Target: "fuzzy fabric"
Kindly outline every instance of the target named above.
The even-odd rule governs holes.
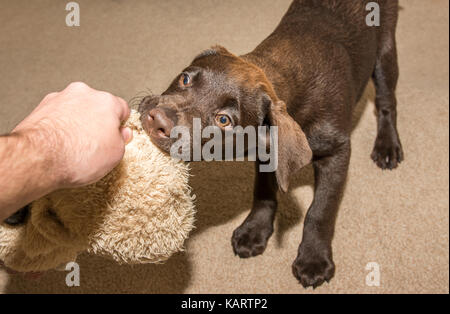
[[[127,145],[125,156],[120,164],[109,174],[99,182],[82,188],[59,190],[34,202],[31,207],[31,214],[24,225],[13,227],[4,224],[0,225],[0,258],[7,267],[19,271],[43,271],[56,268],[76,259],[78,254],[85,251],[109,257],[120,263],[154,263],[164,261],[174,253],[183,250],[184,241],[193,228],[194,216],[194,197],[188,184],[188,166],[182,162],[176,161],[156,148],[148,138],[141,126],[138,113],[133,110],[127,125],[133,129],[134,137],[132,142]]]

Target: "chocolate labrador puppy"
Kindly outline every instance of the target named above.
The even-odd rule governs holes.
[[[215,125],[224,130],[237,126],[278,126],[278,166],[275,172],[256,172],[253,208],[248,217],[233,233],[232,244],[235,254],[245,258],[262,254],[273,231],[273,223],[277,206],[277,190],[287,191],[291,175],[312,161],[315,174],[315,195],[304,221],[303,238],[298,250],[298,255],[292,266],[293,274],[304,287],[316,287],[332,278],[335,270],[331,247],[337,211],[346,179],[351,150],[350,139],[352,112],[371,76],[375,81],[378,131],[371,157],[381,169],[395,169],[403,159],[403,153],[396,125],[396,99],[395,92],[398,76],[397,56],[395,34],[398,12],[398,0],[377,0],[380,10],[380,27],[366,25],[367,0],[295,0],[274,32],[249,54],[237,56],[218,46],[201,53],[174,81],[162,95],[145,97],[140,105],[141,119],[153,142],[168,153],[176,139],[170,137],[173,126],[185,126],[192,130],[193,118],[200,118],[202,127]],[[26,219],[28,209],[24,208],[5,221],[15,225]]]
[[[215,47],[198,55],[161,96],[147,96],[140,105],[143,124],[153,141],[167,152],[175,140],[169,136],[174,125],[192,127],[192,118],[200,118],[202,126],[216,125],[224,130],[232,126],[278,126],[278,169],[274,172],[256,172],[253,208],[247,218],[233,233],[232,244],[235,254],[245,258],[262,254],[273,231],[273,223],[277,206],[277,190],[287,192],[290,176],[312,161],[315,174],[315,196],[305,218],[303,238],[298,250],[298,255],[292,266],[293,274],[304,287],[316,287],[333,277],[335,270],[332,254],[332,241],[336,217],[347,174],[351,150],[350,137],[352,126],[352,112],[371,77],[375,81],[378,131],[371,157],[381,169],[394,169],[403,159],[403,153],[396,125],[396,99],[395,92],[398,76],[397,56],[395,34],[398,12],[398,0],[378,0],[380,11],[380,26],[367,26],[366,21],[368,0],[295,0],[274,32],[249,54],[238,56],[221,47]]]

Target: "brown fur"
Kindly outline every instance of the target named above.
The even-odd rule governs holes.
[[[377,91],[376,98],[378,133],[372,155],[374,161],[381,169],[394,169],[403,159],[403,153],[396,126],[396,104],[395,91],[398,75],[395,34],[398,12],[398,0],[380,0],[381,27],[369,27],[365,21],[367,0],[295,0],[274,32],[250,53],[239,57],[219,46],[201,53],[183,72],[194,80],[188,88],[179,84],[179,75],[161,96],[147,98],[141,103],[140,111],[145,122],[149,110],[172,111],[173,124],[190,126],[194,117],[201,118],[203,126],[214,125],[215,114],[224,111],[232,117],[234,124],[244,126],[275,125],[279,126],[279,166],[276,173],[256,173],[253,209],[241,226],[233,232],[232,243],[234,252],[241,257],[251,257],[262,253],[273,230],[273,222],[277,205],[276,190],[287,190],[289,175],[309,162],[312,150],[315,175],[315,198],[305,218],[303,238],[292,268],[294,275],[302,285],[315,287],[332,278],[335,270],[331,246],[336,216],[346,179],[351,150],[350,137],[352,111],[363,92],[369,79],[373,76]],[[153,136],[153,141],[168,151],[173,140]],[[143,123],[150,132],[154,125]]]

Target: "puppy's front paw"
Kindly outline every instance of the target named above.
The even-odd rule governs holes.
[[[273,232],[272,226],[268,227],[267,226],[263,227],[249,223],[244,223],[233,232],[232,241],[233,250],[235,254],[242,258],[246,258],[256,256],[262,254],[266,248],[267,242]]]
[[[399,164],[403,161],[404,157],[402,146],[399,139],[395,131],[389,132],[385,131],[378,134],[375,144],[371,157],[377,166],[382,169],[387,169],[391,170],[397,168]]]
[[[301,248],[299,254],[291,267],[294,275],[302,285],[304,288],[311,286],[315,288],[321,285],[326,281],[327,283],[334,276],[335,266],[330,253],[326,249],[317,251],[315,250],[303,250]]]

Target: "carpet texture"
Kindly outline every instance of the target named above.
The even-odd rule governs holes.
[[[303,218],[312,199],[312,167],[306,167],[297,177],[290,192],[281,196],[275,231],[263,256],[244,260],[234,256],[230,241],[231,233],[244,219],[251,206],[253,167],[249,162],[201,163],[193,164],[191,184],[197,197],[196,229],[186,244],[186,252],[175,256],[162,265],[122,266],[98,257],[86,255],[80,256],[81,286],[69,288],[65,284],[65,272],[52,271],[37,281],[26,280],[19,276],[10,276],[0,269],[0,292],[7,293],[118,293],[415,293],[449,293],[449,63],[449,3],[445,0],[403,0],[397,35],[401,76],[398,88],[399,131],[405,152],[405,160],[396,171],[380,171],[369,158],[376,134],[373,98],[375,88],[370,84],[354,115],[353,149],[348,179],[338,218],[334,241],[335,279],[314,291],[301,287],[291,273],[291,263],[295,259],[301,238]],[[62,89],[71,81],[84,81],[95,88],[109,91],[129,100],[150,90],[161,93],[174,77],[199,51],[219,43],[238,55],[250,51],[273,30],[290,4],[290,0],[208,0],[166,1],[80,0],[81,26],[69,28],[65,24],[65,1],[0,0],[0,96],[0,132],[7,132],[31,111],[47,93]],[[366,285],[366,264],[376,262],[380,266],[381,282],[379,287]]]

